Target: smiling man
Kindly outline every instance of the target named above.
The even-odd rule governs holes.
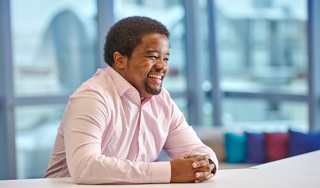
[[[71,177],[75,183],[88,184],[108,184],[190,182],[198,183],[212,178],[218,166],[218,162],[214,152],[202,143],[193,130],[187,123],[182,113],[170,97],[169,93],[162,87],[162,83],[169,70],[169,33],[165,26],[155,20],[145,17],[129,17],[118,22],[111,28],[106,39],[104,59],[110,65],[105,69],[99,69],[95,75],[79,87],[69,100],[61,123],[45,177]],[[155,162],[163,148],[173,160],[165,162]]]
[[[133,52],[130,57],[125,56],[120,53],[115,51],[113,55],[114,60],[114,64],[111,65],[115,71],[116,71],[124,78],[134,87],[138,90],[141,100],[147,97],[160,94],[162,86],[163,79],[169,70],[168,62],[170,53],[169,52],[169,44],[167,36],[163,34],[157,33],[152,33],[146,35],[141,38],[141,44],[135,47]]]

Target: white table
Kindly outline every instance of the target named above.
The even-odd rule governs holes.
[[[320,188],[320,150],[318,151],[309,153],[257,166],[246,169],[228,170],[222,170],[218,171],[217,175],[209,181],[197,184],[192,183],[176,184],[149,184],[127,185],[77,185],[72,182],[71,178],[36,179],[16,180],[10,180],[0,181],[0,188],[12,188],[35,187],[49,188],[64,187],[71,188],[75,187],[79,188],[84,187],[96,187],[119,188],[138,188],[142,187],[163,188],[192,188],[196,187],[203,188],[252,188],[282,188],[286,187],[291,188]]]
[[[289,173],[294,174],[305,175],[316,176],[320,178],[320,150],[317,151],[304,154],[294,157],[292,157],[277,161],[264,164],[252,167],[253,168],[255,168],[259,170],[269,171],[273,171],[284,173]],[[320,184],[319,187],[320,188]]]

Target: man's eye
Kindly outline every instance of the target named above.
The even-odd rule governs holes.
[[[168,62],[170,60],[168,58],[164,58],[164,61]]]
[[[155,56],[149,56],[150,58],[155,60],[156,59],[158,58]]]

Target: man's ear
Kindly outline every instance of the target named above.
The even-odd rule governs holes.
[[[126,56],[123,55],[116,51],[113,55],[114,63],[114,65],[118,68],[122,70],[123,69],[124,69],[127,59]]]

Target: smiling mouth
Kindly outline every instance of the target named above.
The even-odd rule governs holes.
[[[149,77],[154,78],[161,80],[162,78],[162,76],[154,75],[149,75]]]

